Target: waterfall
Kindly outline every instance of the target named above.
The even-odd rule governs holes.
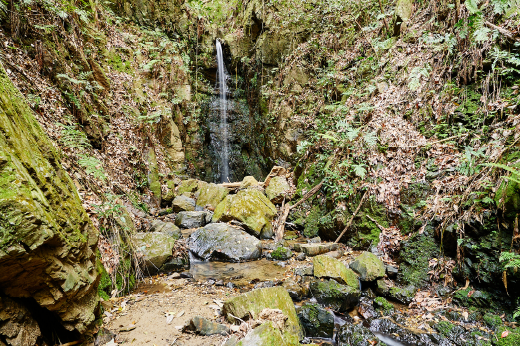
[[[221,182],[227,182],[229,177],[229,152],[228,135],[227,112],[227,84],[226,82],[228,77],[224,63],[224,58],[221,44],[218,39],[216,42],[218,68],[217,75],[218,87],[220,95],[220,100],[219,104],[220,112],[220,128],[222,141],[221,156],[222,165],[221,170]]]

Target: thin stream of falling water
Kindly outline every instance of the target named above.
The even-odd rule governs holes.
[[[218,68],[217,73],[218,86],[220,94],[220,127],[222,138],[222,151],[221,156],[222,160],[221,175],[221,182],[227,182],[229,177],[229,159],[228,136],[227,111],[227,82],[226,84],[227,75],[224,63],[223,53],[221,44],[218,39],[216,42]]]

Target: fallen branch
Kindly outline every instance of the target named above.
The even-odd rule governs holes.
[[[282,213],[280,218],[278,222],[278,226],[275,232],[275,241],[280,241],[283,237],[285,229],[285,223],[288,216],[291,210],[299,206],[308,199],[318,192],[324,184],[324,179],[321,182],[309,191],[295,204],[291,206],[289,204],[285,204],[282,208]]]
[[[362,204],[368,192],[368,190],[367,190],[362,197],[358,206],[353,214],[350,219],[346,226],[338,237],[334,242],[334,243],[338,243],[341,238],[346,232],[350,227]]]
[[[520,42],[520,38],[515,37],[511,32],[507,30],[493,24],[488,21],[484,21],[484,24],[490,27],[491,28],[496,30],[505,36],[513,40]]]
[[[235,182],[233,183],[222,183],[217,185],[219,185],[227,188],[232,190],[240,187],[241,183],[242,182]],[[264,182],[258,182],[259,187],[264,185]]]

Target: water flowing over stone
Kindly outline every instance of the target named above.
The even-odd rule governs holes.
[[[227,80],[228,76],[224,62],[223,52],[221,43],[217,39],[216,43],[217,55],[217,62],[218,66],[217,75],[218,87],[220,96],[219,100],[220,116],[220,130],[222,135],[221,162],[222,160],[221,175],[221,181],[224,182],[228,181],[229,176],[229,148],[227,116]]]

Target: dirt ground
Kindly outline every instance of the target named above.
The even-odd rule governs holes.
[[[220,346],[228,337],[219,335],[209,336],[202,336],[191,333],[181,332],[181,327],[194,316],[200,316],[218,322],[227,323],[218,315],[217,311],[222,302],[235,295],[239,294],[237,290],[233,288],[206,285],[194,282],[190,282],[186,279],[147,278],[133,294],[108,302],[104,302],[105,308],[104,327],[117,335],[115,339],[118,344],[161,346],[216,346]]]

